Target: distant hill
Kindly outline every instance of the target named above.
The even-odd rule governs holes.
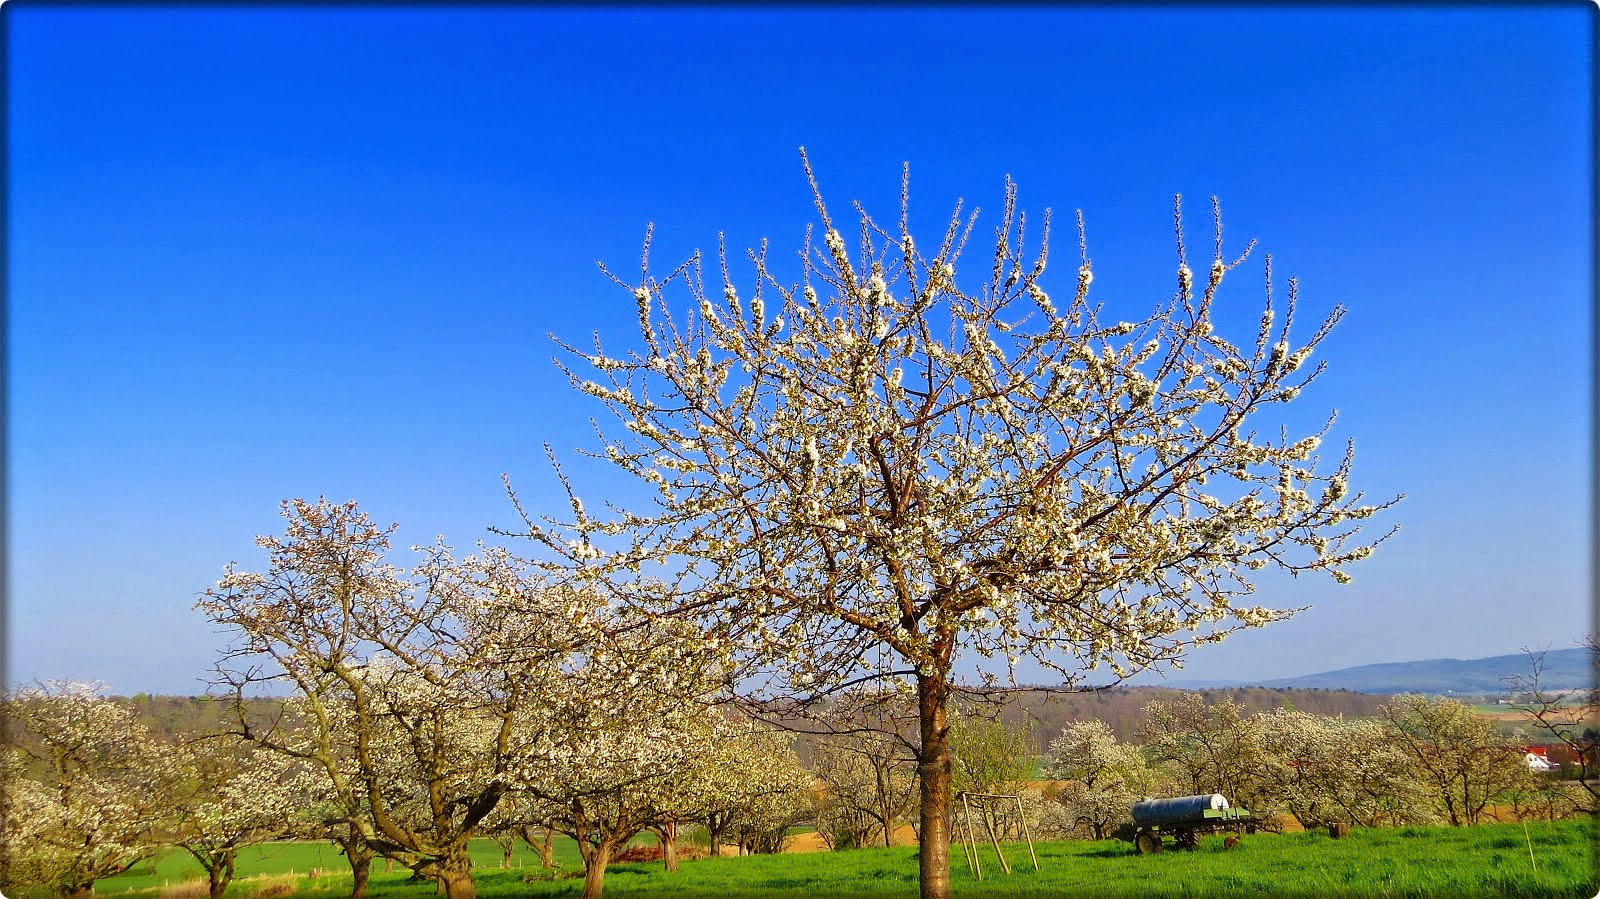
[[[1225,684],[1214,681],[1173,686],[1232,686],[1248,684],[1280,689],[1312,689],[1347,690],[1370,694],[1421,693],[1428,694],[1497,695],[1509,692],[1504,678],[1531,673],[1527,654],[1519,653],[1478,659],[1438,659],[1365,665],[1308,675],[1255,682],[1240,681]],[[1546,690],[1586,689],[1593,683],[1595,670],[1588,650],[1581,648],[1550,650],[1545,655],[1541,684]]]

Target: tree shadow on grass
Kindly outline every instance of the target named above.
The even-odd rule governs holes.
[[[1073,853],[1078,857],[1111,858],[1122,858],[1137,854],[1131,847],[1124,845],[1108,845],[1080,853]]]

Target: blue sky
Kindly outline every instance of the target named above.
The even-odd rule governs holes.
[[[994,213],[1008,172],[1028,209],[1084,210],[1100,298],[1145,311],[1171,290],[1171,194],[1187,197],[1191,241],[1204,250],[1206,197],[1220,195],[1230,241],[1258,238],[1280,274],[1300,277],[1306,321],[1342,302],[1351,314],[1325,346],[1330,373],[1297,403],[1312,419],[1339,408],[1335,438],[1357,438],[1356,487],[1409,497],[1391,517],[1405,529],[1344,586],[1271,583],[1264,602],[1314,607],[1296,619],[1192,654],[1185,677],[1278,677],[1377,661],[1489,655],[1573,642],[1587,625],[1592,241],[1589,100],[1593,7],[1362,9],[835,9],[55,8],[9,3],[8,677],[102,678],[116,691],[198,692],[219,640],[190,606],[229,560],[258,564],[252,535],[277,530],[277,501],[288,496],[355,498],[412,544],[442,533],[464,546],[515,520],[499,479],[508,472],[531,506],[558,501],[540,445],[591,446],[592,404],[565,386],[547,333],[582,341],[592,329],[626,346],[633,302],[594,270],[596,259],[631,269],[647,222],[657,223],[657,260],[767,237],[787,253],[813,216],[795,148],[806,145],[831,202],[894,210],[901,162],[911,162],[913,222],[937,232],[957,195]],[[1235,286],[1231,313],[1253,322],[1261,295]],[[580,469],[589,496],[605,495],[603,473]]]

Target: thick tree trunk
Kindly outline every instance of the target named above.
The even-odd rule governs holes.
[[[661,846],[664,865],[664,869],[669,872],[679,871],[677,852],[677,833],[678,827],[676,822],[670,822],[657,831]]]
[[[220,899],[233,878],[235,869],[235,853],[228,849],[216,863],[208,867],[208,892],[210,899]]]
[[[352,899],[365,899],[372,858],[370,854],[357,853],[346,853],[351,867],[353,880]]]
[[[440,870],[439,881],[447,899],[475,899],[476,894],[470,871],[450,870]]]
[[[471,861],[464,844],[453,847],[438,870],[439,885],[448,899],[476,899],[475,886],[471,877]]]
[[[603,840],[587,853],[585,859],[585,878],[581,899],[601,899],[606,868],[610,861],[614,846],[610,840]]]
[[[950,833],[949,796],[952,768],[946,705],[948,689],[944,673],[919,674],[917,683],[921,744],[919,756],[920,785],[919,876],[921,899],[948,899],[950,891],[949,855]]]

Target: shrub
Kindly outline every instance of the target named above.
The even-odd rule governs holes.
[[[663,853],[660,845],[635,845],[627,847],[613,856],[612,861],[616,863],[662,861]]]

